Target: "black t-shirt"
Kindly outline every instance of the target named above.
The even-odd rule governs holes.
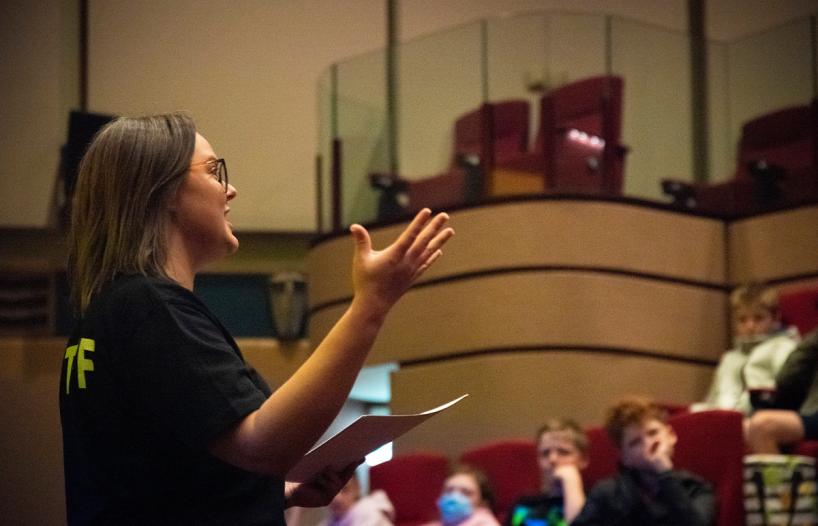
[[[506,518],[504,526],[567,526],[567,523],[564,518],[563,499],[561,496],[551,496],[543,494],[526,496],[520,498],[512,505]]]
[[[206,450],[209,442],[258,408],[271,393],[267,384],[244,360],[233,338],[197,297],[173,281],[131,275],[117,279],[94,299],[69,340],[63,362],[60,386],[60,405],[63,435],[68,524],[179,524],[284,525],[283,480],[248,472],[217,459]]]

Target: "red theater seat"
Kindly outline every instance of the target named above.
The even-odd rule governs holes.
[[[401,213],[413,213],[424,207],[437,209],[476,201],[484,195],[484,184],[482,174],[489,173],[496,162],[504,162],[527,151],[529,128],[529,102],[520,98],[504,101],[485,103],[478,108],[459,117],[454,124],[452,155],[448,169],[443,173],[424,178],[408,180],[393,174],[373,174],[370,178],[374,185],[382,189],[382,200],[389,197],[389,190],[407,201],[401,205]],[[381,210],[388,207],[380,206]]]
[[[737,163],[732,179],[721,184],[691,183],[669,179],[663,180],[662,187],[665,193],[673,197],[675,204],[728,216],[744,215],[818,199],[818,110],[818,102],[814,101],[810,104],[787,107],[758,117],[744,123],[737,151]]]
[[[510,507],[520,496],[536,494],[540,488],[540,477],[537,461],[537,452],[535,443],[531,440],[519,439],[508,439],[482,444],[463,452],[460,458],[461,462],[480,469],[486,474],[490,481],[496,497],[495,514],[501,522],[505,519]]]
[[[414,526],[438,519],[436,503],[449,472],[449,463],[447,457],[437,452],[419,452],[410,454],[400,455],[387,462],[372,467],[369,472],[371,491],[380,489],[386,493],[394,506],[396,514],[395,521],[396,526]]]
[[[743,416],[740,412],[715,410],[676,415],[670,418],[669,423],[679,437],[674,457],[675,466],[699,475],[713,484],[717,500],[716,526],[738,526],[744,524],[743,487],[743,458],[745,451],[742,427]]]
[[[498,162],[497,167],[517,174],[528,173],[533,177],[543,178],[543,188],[545,192],[619,195],[622,191],[625,155],[628,151],[621,143],[623,79],[618,76],[604,75],[579,80],[565,85],[545,94],[540,101],[540,125],[533,153],[504,162]]]
[[[779,307],[782,319],[786,325],[793,325],[797,327],[801,335],[805,335],[810,332],[818,328],[818,285],[810,287],[803,287],[782,291],[779,295]]]
[[[590,490],[591,487],[599,481],[616,475],[618,468],[619,451],[608,436],[604,428],[600,426],[597,426],[586,429],[586,433],[588,440],[588,466],[582,471],[583,479],[586,490]]]

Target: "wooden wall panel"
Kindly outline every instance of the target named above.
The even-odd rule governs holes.
[[[514,353],[452,360],[401,368],[393,374],[393,398],[392,409],[395,414],[409,413],[427,409],[467,392],[470,396],[448,411],[436,416],[400,438],[395,444],[396,454],[419,450],[438,450],[453,458],[467,448],[494,439],[508,437],[530,438],[546,418],[557,416],[570,417],[585,425],[602,423],[605,408],[625,394],[646,394],[662,401],[683,403],[699,400],[704,396],[712,374],[712,367],[671,362],[641,357],[553,351],[549,352]]]
[[[415,360],[497,348],[551,346],[560,345],[616,348],[688,358],[716,361],[728,342],[726,300],[722,291],[635,277],[584,272],[551,272],[531,271],[477,277],[465,280],[448,281],[410,290],[391,312],[369,358],[369,363]],[[344,304],[312,314],[311,335],[315,338],[326,333],[348,305]]]
[[[760,281],[786,281],[803,279],[809,276],[818,277],[818,204],[797,209],[767,214],[733,222],[728,226],[730,282],[737,284],[753,280]]]
[[[17,524],[63,524],[65,520],[65,503],[62,446],[58,399],[60,369],[66,342],[60,338],[19,338],[0,338],[0,420],[3,424],[0,434],[0,465],[3,471],[3,489],[0,493],[0,513]]]
[[[456,236],[447,244],[445,257],[422,277],[424,281],[448,276],[526,266],[594,267],[649,274],[675,279],[721,285],[726,280],[724,229],[722,221],[622,202],[541,199],[516,201],[458,210],[451,214]],[[352,241],[347,236],[325,240],[310,251],[307,264],[310,274],[310,305],[314,306],[350,297],[351,283],[348,277],[352,252]],[[395,225],[372,232],[376,247],[382,247],[399,233],[403,226]]]

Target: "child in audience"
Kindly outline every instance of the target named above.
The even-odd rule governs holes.
[[[602,481],[593,487],[580,514],[572,524],[576,526],[607,525],[649,526],[659,525],[704,526],[712,524],[714,513],[714,496],[709,484],[694,475],[673,469],[672,457],[677,439],[675,432],[666,422],[666,413],[652,400],[639,397],[625,398],[609,409],[605,423],[606,432],[620,450],[620,471],[616,477]]]
[[[541,494],[522,497],[512,505],[506,521],[506,526],[559,526],[571,523],[581,510],[585,502],[585,492],[580,472],[587,464],[588,440],[583,430],[574,421],[565,419],[551,419],[540,428],[536,435],[538,462],[542,479]]]
[[[494,500],[494,496],[487,477],[483,472],[469,466],[461,465],[445,480],[442,493],[437,503],[440,514],[440,520],[429,523],[424,526],[500,526],[492,511]]]
[[[320,523],[320,526],[392,526],[394,522],[395,512],[393,505],[385,493],[380,490],[375,491],[366,496],[361,496],[360,484],[356,476],[353,476],[335,496],[328,506],[329,517]]]
[[[691,410],[721,409],[736,410],[750,416],[754,408],[751,397],[755,392],[760,394],[757,404],[770,404],[776,388],[775,378],[788,356],[795,348],[799,340],[797,328],[782,328],[779,312],[777,294],[775,290],[760,284],[750,284],[738,288],[731,294],[730,300],[734,329],[734,347],[723,354],[705,400],[691,406]]]

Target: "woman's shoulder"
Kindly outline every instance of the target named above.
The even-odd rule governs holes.
[[[174,302],[182,302],[191,303],[196,301],[192,293],[171,280],[166,278],[146,276],[138,274],[120,276],[115,279],[106,287],[100,293],[90,306],[90,310],[101,315],[112,314],[119,318],[131,316],[142,317],[150,313],[165,310],[167,305]]]
[[[102,291],[100,297],[109,301],[130,303],[143,301],[151,302],[192,297],[192,293],[177,283],[167,278],[134,274],[118,276],[111,284]]]

